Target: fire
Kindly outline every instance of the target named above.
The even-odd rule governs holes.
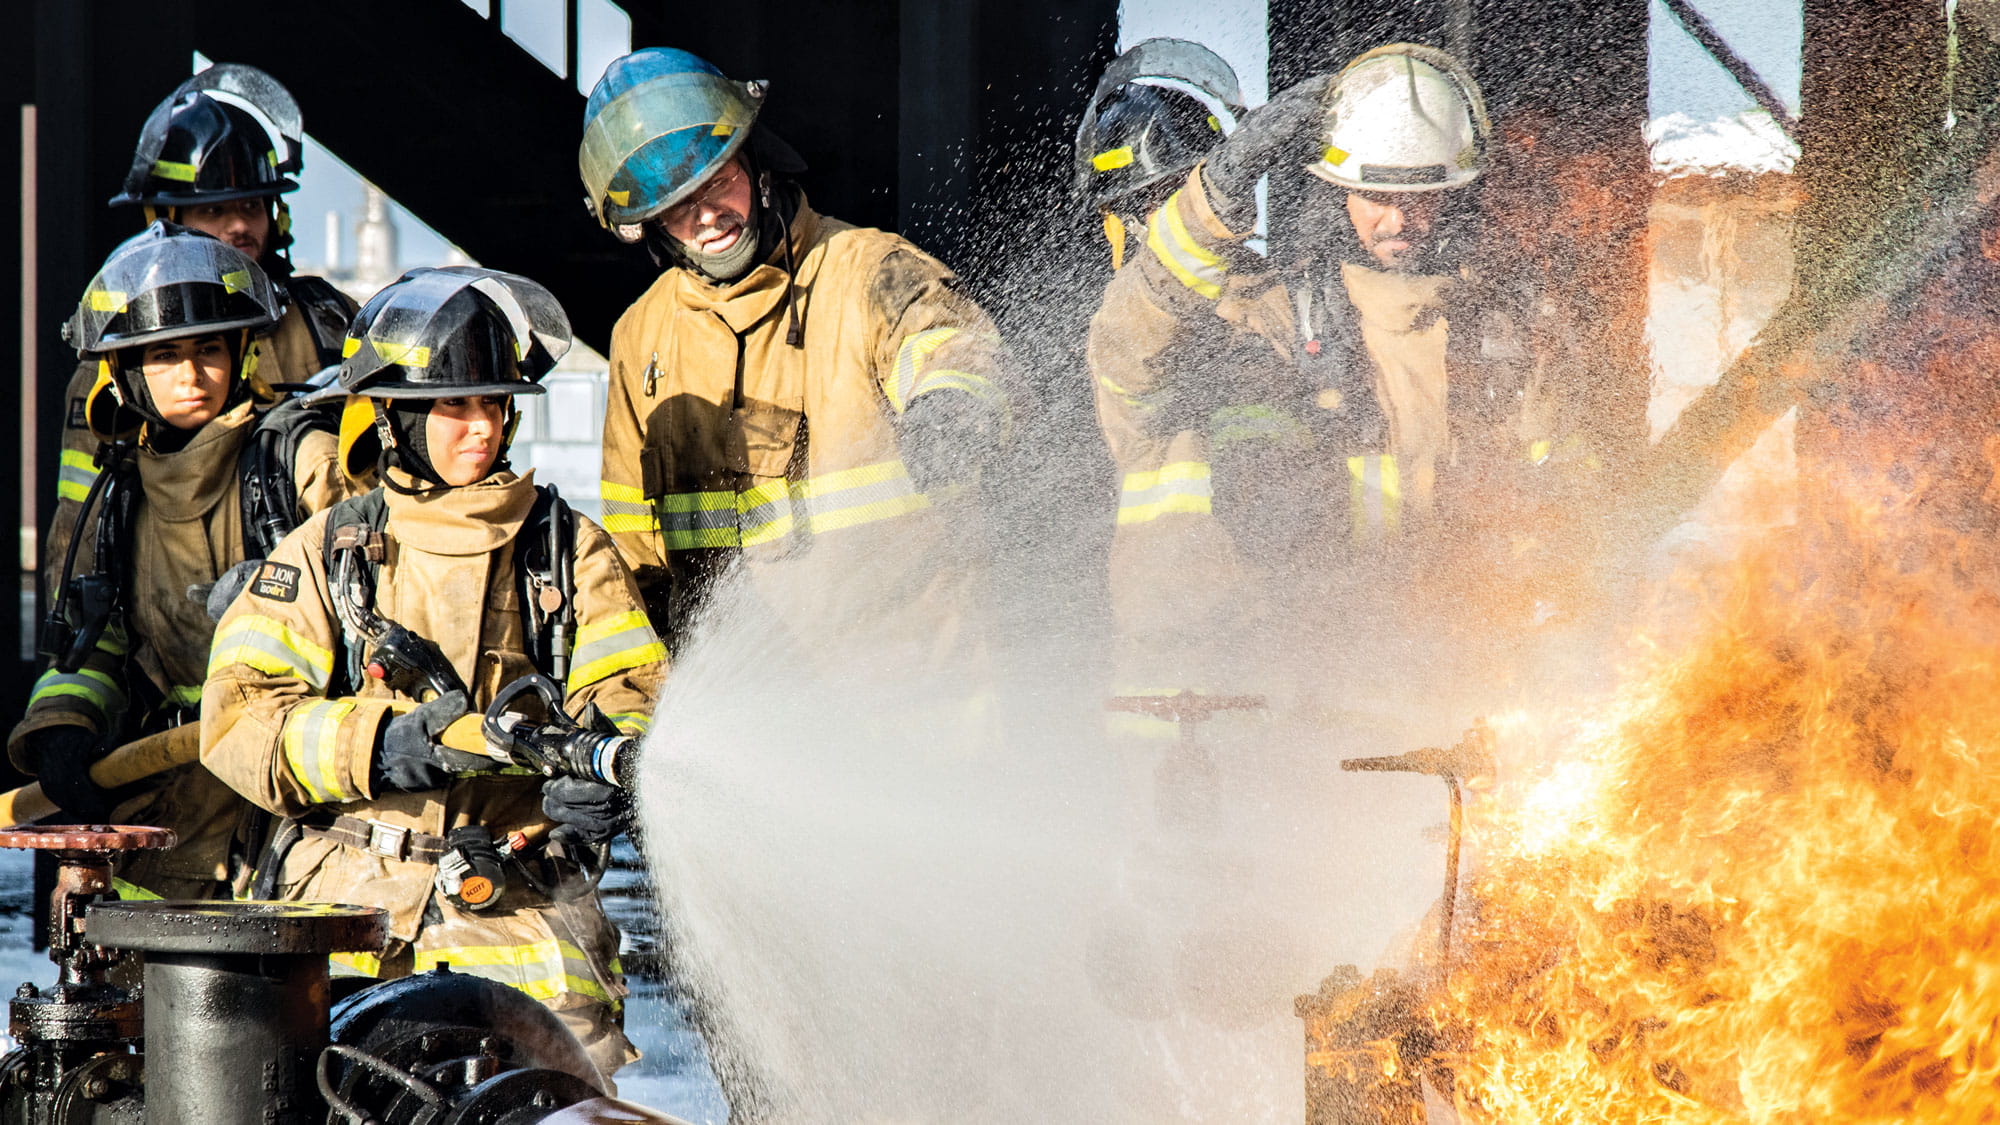
[[[1968,1122],[2000,1119],[2000,603],[2000,584],[1961,530],[1918,516],[1923,488],[1850,490],[1868,500],[1813,504],[1799,526],[1750,550],[1716,588],[1699,635],[1655,651],[1599,730],[1562,755],[1560,765],[1496,789],[1470,827],[1470,853],[1480,857],[1452,962],[1428,1006],[1468,1122]]]

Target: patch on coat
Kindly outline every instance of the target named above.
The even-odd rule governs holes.
[[[266,561],[249,587],[252,593],[268,600],[287,603],[294,602],[298,596],[301,572],[296,566]]]

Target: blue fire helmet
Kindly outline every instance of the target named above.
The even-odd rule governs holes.
[[[684,50],[648,47],[613,61],[595,86],[587,102],[579,163],[590,209],[599,223],[629,241],[637,239],[637,227],[691,194],[742,147],[763,104],[766,83],[731,81],[710,63]]]

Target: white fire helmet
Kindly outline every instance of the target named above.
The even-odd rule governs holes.
[[[1469,185],[1481,172],[1490,126],[1478,87],[1464,66],[1445,51],[1400,42],[1376,48],[1351,61],[1330,85],[1324,107],[1323,157],[1305,168],[1322,179],[1349,189],[1398,192],[1432,191]]]

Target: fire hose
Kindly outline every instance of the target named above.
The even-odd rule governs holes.
[[[112,749],[90,767],[90,779],[102,789],[112,790],[199,760],[200,745],[200,723],[188,722]],[[38,782],[0,793],[0,824],[27,824],[44,819],[58,812],[57,806],[44,792]],[[440,735],[439,743],[453,749],[483,755],[487,753],[486,741],[480,729],[483,716],[469,714],[457,720]],[[408,710],[416,704],[395,700],[391,709]]]

